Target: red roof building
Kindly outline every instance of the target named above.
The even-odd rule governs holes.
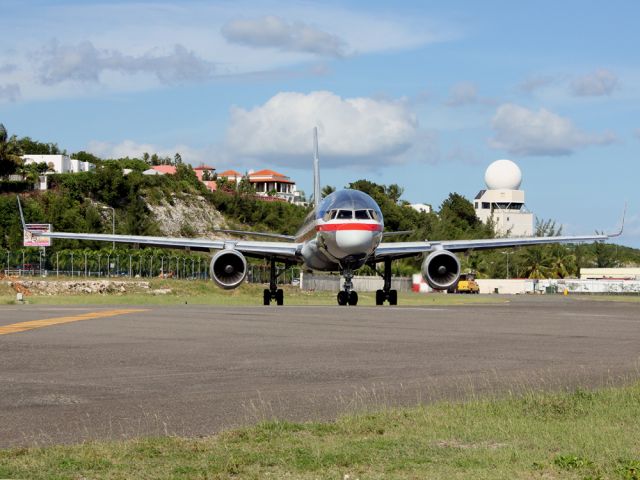
[[[222,177],[225,178],[230,181],[239,182],[243,175],[239,172],[231,169],[220,173],[218,173],[218,177]]]
[[[196,175],[200,181],[202,181],[204,176],[207,179],[203,181],[206,181],[214,180],[213,179],[215,168],[213,167],[208,166],[204,165],[199,166],[193,169]]]
[[[278,172],[272,170],[264,169],[255,172],[249,173],[249,180],[256,190],[257,193],[268,194],[269,192],[273,192],[287,194],[292,194],[295,190],[295,182],[288,177]]]
[[[154,166],[150,166],[152,167],[150,169],[154,170],[160,173],[161,174],[171,174],[171,175],[176,173],[176,167],[171,165],[158,165]]]

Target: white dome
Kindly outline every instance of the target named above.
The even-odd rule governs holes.
[[[484,179],[488,189],[495,190],[501,189],[518,190],[522,181],[522,174],[520,168],[513,161],[505,159],[497,160],[490,164],[485,173]]]

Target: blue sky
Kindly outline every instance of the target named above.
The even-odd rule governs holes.
[[[140,155],[144,151],[172,154],[179,151],[187,162],[210,164],[219,170],[273,168],[291,176],[307,193],[311,188],[311,129],[319,125],[322,183],[341,187],[359,178],[405,186],[404,199],[438,205],[454,190],[472,199],[483,186],[484,169],[495,159],[510,158],[521,166],[529,209],[542,219],[555,219],[573,234],[615,229],[625,201],[629,202],[626,232],[620,243],[640,248],[640,158],[640,67],[637,61],[639,2],[630,1],[595,2],[573,1],[323,2],[245,1],[210,2],[188,1],[121,2],[4,0],[0,26],[3,36],[0,54],[0,120],[11,133],[57,143],[69,151],[88,150],[102,156]]]

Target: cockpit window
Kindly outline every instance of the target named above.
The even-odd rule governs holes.
[[[376,214],[375,210],[368,210],[369,214],[370,214],[371,218],[377,221],[379,221],[379,219],[377,213]]]
[[[325,213],[323,217],[323,220],[326,221],[332,220],[336,218],[338,211],[339,210],[330,210]]]
[[[364,220],[370,219],[370,215],[368,210],[355,210],[355,219]]]
[[[352,219],[353,217],[353,211],[349,210],[339,210],[337,217],[339,219]]]

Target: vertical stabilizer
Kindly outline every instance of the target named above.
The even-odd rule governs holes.
[[[319,205],[321,198],[320,176],[319,167],[318,144],[318,134],[317,127],[314,127],[314,157],[313,162],[314,184],[313,196],[314,194],[314,206],[316,210]]]

